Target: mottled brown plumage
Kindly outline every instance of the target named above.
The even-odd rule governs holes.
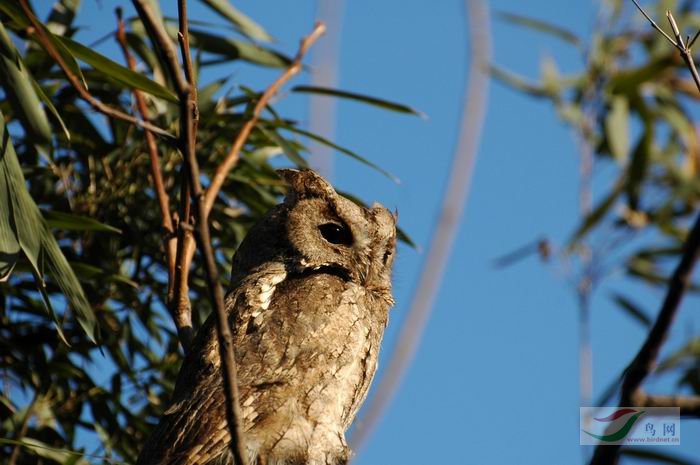
[[[244,440],[252,464],[281,465],[345,465],[350,455],[344,436],[365,397],[376,369],[378,352],[391,305],[391,270],[395,248],[395,217],[376,203],[371,209],[364,208],[337,194],[327,182],[311,171],[281,170],[291,189],[284,202],[270,211],[249,233],[234,257],[231,287],[226,303],[233,334],[238,370]],[[139,457],[138,465],[215,465],[234,464],[229,451],[230,438],[226,420],[215,320],[210,317],[198,334],[179,374],[172,402]]]

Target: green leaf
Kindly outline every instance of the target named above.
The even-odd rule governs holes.
[[[527,94],[533,97],[544,98],[542,97],[549,98],[551,95],[548,90],[543,86],[535,84],[516,74],[501,68],[492,65],[489,70],[494,79],[513,89]]]
[[[59,40],[75,57],[91,66],[106,77],[115,81],[129,88],[135,88],[172,102],[178,102],[178,97],[173,91],[153,81],[141,74],[135,72],[115,62],[108,58],[77,42],[65,37],[57,37]]]
[[[44,153],[49,153],[51,149],[51,129],[48,119],[33,85],[34,81],[22,59],[7,33],[1,21],[0,23],[0,82],[4,88],[6,96],[27,134],[29,140]]]
[[[27,189],[23,173],[4,121],[4,118],[0,112],[0,189],[8,193],[10,208],[0,213],[9,217],[5,222],[13,225],[13,230],[21,249],[31,264],[40,291],[51,314],[56,321],[43,281],[43,269],[46,265],[48,275],[56,282],[66,298],[83,330],[93,342],[96,322],[95,316],[75,275],[37,207]]]
[[[282,150],[289,160],[296,164],[298,167],[307,168],[308,164],[304,158],[299,153],[287,140],[282,137],[274,130],[268,130],[259,125],[256,128],[265,135],[265,137],[278,146]]]
[[[71,138],[71,134],[63,120],[55,107],[50,99],[43,90],[35,79],[32,78],[32,84],[36,93],[43,102],[59,124],[66,138],[66,140],[70,142]]]
[[[44,217],[49,227],[66,230],[77,231],[91,231],[108,232],[121,234],[121,230],[88,217],[63,212],[55,211],[42,211]]]
[[[641,324],[646,327],[650,327],[652,323],[651,319],[635,304],[631,300],[624,296],[616,293],[612,297],[615,302],[619,307]]]
[[[636,210],[638,205],[643,182],[647,174],[654,140],[654,128],[653,123],[645,123],[644,131],[640,137],[638,142],[633,152],[631,161],[627,170],[627,179],[625,189],[629,205],[631,209]]]
[[[20,446],[42,458],[56,462],[60,464],[88,465],[88,462],[82,458],[83,453],[71,451],[71,450],[52,447],[41,441],[31,438],[25,437],[19,441],[15,440],[0,438],[0,444],[6,444]]]
[[[244,41],[212,34],[198,29],[190,28],[190,37],[192,45],[202,51],[209,52],[214,54],[223,55],[231,60],[241,59],[259,65],[271,67],[287,67],[291,61],[289,58],[268,48],[253,44]],[[168,31],[170,35],[176,37],[177,32],[177,28],[173,27],[167,27]]]
[[[102,282],[107,281],[122,283],[127,285],[138,290],[139,286],[138,283],[121,274],[111,274],[100,268],[90,265],[86,263],[72,262],[71,266],[79,278],[83,280],[98,279]]]
[[[700,337],[693,338],[685,345],[662,361],[659,364],[656,370],[657,373],[668,371],[677,367],[684,362],[693,362],[700,358]]]
[[[338,97],[356,101],[388,110],[406,114],[412,114],[422,118],[426,118],[425,114],[408,106],[401,104],[373,97],[341,90],[328,88],[302,85],[293,87],[291,92],[308,93]]]
[[[619,95],[615,95],[612,99],[610,110],[606,115],[605,120],[605,130],[612,156],[618,163],[623,164],[628,157],[629,147],[629,105],[626,97]]]
[[[12,209],[9,187],[3,183],[0,186],[0,282],[6,281],[9,277],[15,265],[19,259],[21,248],[13,226],[14,222],[11,215]],[[1,171],[0,176],[5,175]]]
[[[271,42],[273,39],[263,28],[241,12],[232,6],[228,0],[202,0],[203,3],[233,24],[239,31],[251,39],[267,42]]]
[[[596,226],[609,211],[621,193],[622,191],[623,183],[619,179],[611,190],[583,220],[568,242],[568,247],[571,248],[593,228]]]
[[[346,148],[340,146],[316,134],[303,130],[291,125],[284,124],[283,128],[289,131],[309,138],[313,140],[336,150],[374,169],[387,177],[397,184],[399,184],[400,180],[384,169],[356,153]]]
[[[72,54],[59,39],[60,37],[55,35],[45,27],[41,25],[43,23],[37,19],[38,24],[39,23],[49,40],[64,60],[71,73],[78,77],[87,89],[87,83],[79,66]],[[12,20],[23,28],[27,28],[31,26],[31,22],[22,9],[14,2],[0,1],[0,11],[8,15]]]
[[[504,12],[497,12],[497,17],[512,24],[521,26],[550,35],[563,41],[578,47],[581,45],[580,39],[572,32],[560,26],[538,19],[516,14]]]

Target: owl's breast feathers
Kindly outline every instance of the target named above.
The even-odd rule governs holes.
[[[337,275],[324,273],[300,274],[288,273],[280,263],[251,274],[228,294],[226,302],[233,333],[239,380],[244,438],[252,463],[263,455],[267,464],[284,463],[345,463],[349,456],[344,435],[366,395],[377,366],[377,357],[391,302],[390,292],[368,290]],[[217,338],[214,319],[210,317],[199,333],[178,377],[172,402],[139,458],[139,465],[205,465],[209,463],[232,463],[228,451],[229,436],[227,427]]]

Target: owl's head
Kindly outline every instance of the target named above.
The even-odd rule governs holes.
[[[295,274],[320,273],[333,274],[364,287],[380,290],[391,290],[391,272],[396,246],[396,218],[383,206],[375,204],[370,208],[365,208],[338,194],[326,180],[311,170],[278,170],[279,175],[289,184],[289,191],[284,201],[269,212],[252,228],[239,248],[234,258],[232,284],[236,285],[241,279],[259,267],[272,262],[283,263],[288,271]]]

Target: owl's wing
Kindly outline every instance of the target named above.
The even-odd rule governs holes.
[[[136,465],[205,465],[227,452],[230,437],[226,417],[225,404],[226,400],[223,388],[215,315],[211,315],[199,331],[179,373],[170,407],[166,411],[141,452]],[[237,352],[237,361],[242,353],[254,352],[244,346],[246,342],[246,323],[254,319],[260,311],[260,303],[265,303],[271,296],[270,287],[283,279],[284,275],[279,270],[273,269],[250,277],[229,293],[226,299],[226,306]],[[249,390],[248,380],[254,377],[261,384],[275,384],[277,379],[268,379],[272,374],[247,373],[256,366],[247,366],[248,361],[239,366],[240,393],[242,400]]]
[[[225,399],[221,384],[221,373],[211,361],[206,362],[206,349],[210,347],[216,335],[213,317],[209,318],[200,331],[192,346],[192,350],[185,359],[178,377],[171,405],[161,418],[159,423],[146,443],[137,461],[137,465],[202,465],[221,454],[228,442],[228,432],[226,426],[224,405]],[[213,349],[218,352],[218,345],[214,345]],[[218,361],[218,353],[215,356]]]

